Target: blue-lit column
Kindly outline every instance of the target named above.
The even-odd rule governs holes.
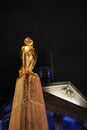
[[[0,120],[0,130],[2,130],[2,120]]]
[[[54,113],[53,116],[55,124],[55,130],[63,130],[62,121],[62,116],[60,114],[56,113]]]

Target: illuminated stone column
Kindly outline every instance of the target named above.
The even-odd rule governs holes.
[[[14,96],[13,104],[12,108],[11,117],[10,121],[9,130],[48,130],[48,126],[46,114],[45,107],[45,105],[43,97],[42,88],[39,76],[35,73],[33,71],[35,65],[37,60],[37,54],[33,46],[33,41],[30,37],[26,37],[24,41],[24,45],[22,46],[21,51],[22,57],[21,55],[22,61],[22,65],[20,70],[19,71],[19,77],[16,82],[16,86]]]
[[[62,116],[56,113],[54,113],[53,116],[55,124],[54,123],[55,127],[55,130],[63,130],[62,121]]]
[[[42,89],[39,76],[36,75],[36,76],[32,73],[32,74],[28,75],[30,74],[25,74],[19,78],[17,79],[16,84],[15,92],[14,97],[12,110],[10,122],[9,130],[48,130],[48,126],[46,114],[44,101],[43,96]]]

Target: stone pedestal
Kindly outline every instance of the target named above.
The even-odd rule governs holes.
[[[41,84],[40,79],[38,75],[30,74],[24,74],[22,77],[18,78],[16,82],[16,86],[14,96],[12,110],[11,117],[10,121],[9,130],[48,130],[48,126],[45,107],[43,96]]]

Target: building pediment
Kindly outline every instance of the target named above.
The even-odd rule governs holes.
[[[63,82],[51,83],[49,84],[44,86],[43,88],[43,92],[44,91],[50,94],[62,99],[72,103],[79,106],[86,108],[87,108],[87,99],[73,84],[69,81],[65,81],[67,82]]]

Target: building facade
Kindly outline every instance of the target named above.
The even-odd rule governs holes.
[[[48,119],[49,130],[83,130],[87,130],[87,101],[83,94],[70,82],[59,82],[57,83],[53,83],[47,84],[43,86],[43,92],[46,108],[47,119]],[[8,130],[11,113],[12,105],[13,100],[11,99],[8,103],[4,104],[0,109],[0,130]]]

